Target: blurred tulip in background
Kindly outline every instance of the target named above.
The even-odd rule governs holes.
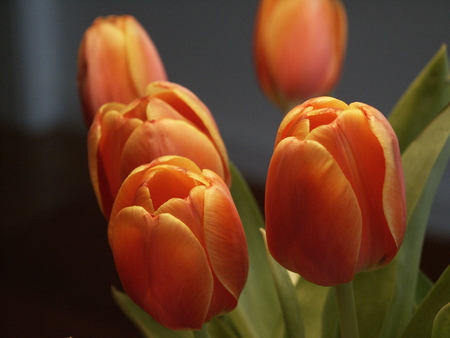
[[[340,77],[346,48],[347,32],[347,20],[345,8],[340,0],[261,0],[257,14],[254,41],[254,54],[256,73],[263,91],[267,97],[286,113],[291,108],[312,97],[327,95],[336,85]]]
[[[397,137],[386,118],[377,109],[362,103],[348,104],[330,97],[320,97],[309,100],[293,109],[286,115],[279,128],[276,139],[274,152],[269,167],[266,186],[266,214],[268,247],[273,257],[286,268],[299,274],[307,280],[320,285],[329,286],[351,282],[356,273],[381,267],[391,261],[399,249],[405,232],[406,213],[404,180]]]
[[[108,236],[117,270],[124,288],[131,299],[146,311],[158,322],[170,329],[200,329],[202,325],[216,315],[227,313],[236,307],[238,298],[246,281],[248,270],[248,257],[246,240],[241,221],[227,186],[218,175],[207,169],[201,171],[190,159],[174,156],[164,156],[148,164],[138,167],[127,177],[119,191],[112,211],[108,229]]]
[[[78,74],[77,79],[85,123],[89,127],[97,110],[104,104],[110,102],[128,103],[133,99],[143,96],[146,88],[150,82],[167,79],[165,69],[155,46],[146,31],[134,17],[127,15],[115,16],[100,17],[95,20],[90,28],[86,30],[80,45],[78,61]]]

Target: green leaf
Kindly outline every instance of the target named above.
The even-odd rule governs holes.
[[[390,115],[389,120],[395,131],[398,137],[401,151],[403,152],[408,146],[450,101],[450,87],[449,64],[446,47],[444,44],[430,62],[426,66],[416,78],[394,107]]]
[[[433,324],[432,333],[432,338],[446,338],[450,337],[450,303],[448,303],[440,310],[436,316]]]
[[[281,316],[281,311],[265,252],[265,245],[259,229],[264,227],[264,220],[256,202],[245,180],[234,165],[230,164],[232,179],[231,193],[242,221],[246,235],[249,253],[249,273],[246,285],[240,296],[237,308],[228,314],[234,326],[239,333],[241,337],[249,338],[253,337],[257,338],[274,337],[274,333],[278,327]]]
[[[238,338],[238,336],[232,327],[227,316],[215,316],[207,325],[208,331],[211,337],[232,338]]]
[[[322,319],[322,338],[340,338],[341,336],[340,334],[339,317],[337,301],[336,292],[336,288],[332,287],[328,292],[324,307]]]
[[[273,259],[266,245],[266,253],[270,269],[275,285],[275,287],[281,307],[285,331],[285,335],[289,337],[296,337],[300,338],[305,336],[302,319],[300,315],[300,310],[296,295],[295,289],[291,279],[288,274],[288,272]],[[260,229],[265,242],[266,235],[264,229]]]
[[[159,338],[173,337],[174,338],[191,338],[195,337],[192,331],[174,331],[166,328],[155,321],[150,315],[137,305],[124,293],[118,290],[114,287],[112,287],[112,294],[114,299],[121,309],[138,328],[140,330],[144,337]]]
[[[334,302],[335,298],[332,287],[324,287],[311,283],[301,277],[296,285],[296,295],[301,311],[301,315],[303,319],[304,328],[306,337],[332,337],[329,332],[323,333],[324,329],[328,329],[334,325],[334,329],[330,329],[334,332],[338,332],[338,318],[334,303],[327,307],[327,300],[330,294],[333,293],[331,298]],[[334,313],[334,320],[330,317],[324,318],[324,311],[328,311],[330,316]]]
[[[446,325],[450,325],[450,322],[445,323],[446,315],[448,320],[450,314],[447,309],[442,313],[440,314],[441,318],[437,318],[436,328],[433,328],[433,322],[436,316],[445,305],[450,302],[450,266],[443,273],[431,290],[429,294],[425,298],[407,327],[402,337],[404,338],[423,337],[423,338],[432,337],[432,331],[441,332]],[[448,314],[444,314],[447,310]],[[444,337],[450,337],[449,335]]]
[[[417,286],[415,296],[415,307],[416,309],[426,296],[429,292],[433,286],[433,282],[421,271],[420,270],[417,282]]]
[[[398,262],[397,283],[394,298],[381,332],[381,337],[397,337],[402,333],[410,319],[414,309],[422,245],[429,214],[434,196],[446,165],[450,156],[450,104],[427,126],[417,139],[412,142],[403,154],[402,160],[405,177],[407,208],[407,228],[402,246],[396,258]]]
[[[397,269],[397,265],[394,263],[377,270],[368,272],[362,272],[355,276],[353,283],[359,332],[361,337],[378,337],[382,327],[384,319],[394,295]]]

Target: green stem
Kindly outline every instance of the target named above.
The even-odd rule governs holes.
[[[201,330],[196,330],[192,331],[195,338],[209,338],[208,327],[207,329],[207,324],[204,324]]]
[[[339,316],[340,329],[342,338],[358,338],[359,336],[356,312],[352,282],[345,284],[340,284],[335,286],[336,293]]]

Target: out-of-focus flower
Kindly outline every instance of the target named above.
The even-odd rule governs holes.
[[[128,105],[116,103],[105,104],[96,115],[88,134],[88,155],[91,180],[99,203],[105,217],[109,218],[112,205],[115,197],[123,181],[133,169],[140,165],[148,163],[158,157],[165,155],[177,155],[186,157],[192,160],[202,169],[206,168],[216,172],[228,185],[231,180],[228,165],[228,157],[226,149],[216,124],[208,108],[191,92],[185,88],[173,83],[162,81],[157,81],[150,84],[147,89],[147,96],[135,100]]]
[[[356,273],[384,266],[395,256],[403,240],[406,219],[405,192],[403,174],[397,137],[385,117],[376,109],[361,102],[348,105],[341,101],[328,97],[311,99],[296,107],[286,115],[279,128],[276,139],[274,153],[269,166],[266,188],[266,214],[268,247],[273,257],[286,268],[319,285],[328,286],[350,282]]]
[[[338,0],[262,0],[257,15],[254,43],[254,51],[256,71],[262,90],[274,103],[286,112],[294,106],[312,97],[329,94],[339,80],[346,47],[347,33],[347,19],[344,5]]]
[[[176,156],[165,156],[137,168],[127,177],[119,191],[112,211],[108,229],[108,236],[117,270],[124,288],[131,299],[146,311],[158,322],[170,329],[199,329],[214,316],[228,312],[236,307],[238,298],[246,281],[248,270],[248,255],[245,236],[239,216],[227,186],[218,175],[207,169],[201,170],[190,160]]]
[[[143,96],[147,85],[154,81],[167,79],[165,70],[156,48],[145,30],[134,17],[127,15],[122,16],[112,16],[97,18],[84,34],[79,50],[78,65],[78,84],[85,122],[89,127],[95,114],[102,105],[109,102],[130,103],[133,99]]]

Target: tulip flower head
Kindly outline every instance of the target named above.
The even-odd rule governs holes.
[[[181,86],[166,81],[158,81],[150,84],[147,89],[148,95],[134,101],[128,105],[116,103],[105,104],[96,115],[88,134],[88,157],[91,180],[101,209],[108,219],[115,196],[123,181],[131,171],[140,165],[148,163],[158,157],[166,155],[178,155],[192,159],[202,169],[206,168],[216,172],[229,185],[231,178],[228,167],[228,157],[226,149],[216,124],[209,110],[192,92]]]
[[[268,247],[273,257],[284,267],[299,274],[307,280],[320,285],[329,286],[351,282],[356,273],[381,267],[392,260],[401,245],[405,230],[406,216],[405,192],[400,153],[396,135],[385,117],[377,109],[362,103],[353,103],[349,105],[327,96],[309,100],[290,111],[285,117],[278,130],[273,156],[268,171],[266,189],[266,225]]]
[[[165,69],[155,46],[145,30],[134,17],[127,15],[122,16],[110,16],[103,18],[97,18],[84,34],[80,47],[78,62],[78,86],[86,125],[90,126],[94,116],[102,105],[109,102],[130,103],[133,99],[143,96],[147,86],[150,82],[167,79]]]
[[[309,98],[328,94],[335,86],[339,79],[344,58],[347,36],[347,20],[344,5],[338,0],[262,0],[257,14],[254,41],[254,49],[256,72],[263,91],[271,100],[285,112],[294,106]]]
[[[208,169],[200,170],[192,161],[182,157],[172,156],[165,156],[137,168],[127,177],[119,191],[112,211],[108,229],[108,236],[117,270],[124,288],[131,299],[146,311],[158,322],[170,329],[199,329],[214,316],[228,312],[236,307],[238,298],[246,281],[248,270],[248,255],[245,236],[239,216],[227,186],[218,175]]]

